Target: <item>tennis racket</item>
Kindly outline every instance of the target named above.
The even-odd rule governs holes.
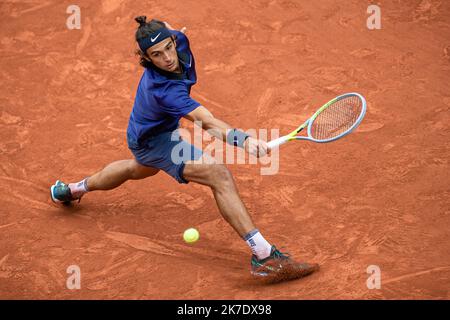
[[[366,109],[366,101],[364,97],[357,93],[348,93],[339,96],[331,100],[320,108],[307,120],[300,126],[289,134],[268,142],[267,146],[271,149],[292,140],[308,140],[314,142],[321,143],[332,142],[345,136],[354,130],[361,122],[365,115]],[[307,128],[307,136],[301,136],[297,135],[305,128]]]

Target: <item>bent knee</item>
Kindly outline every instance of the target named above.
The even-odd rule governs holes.
[[[221,185],[233,183],[233,180],[232,175],[228,168],[227,169],[224,165],[218,164],[214,164],[212,165],[211,165],[208,171],[209,171],[209,176],[212,182],[213,182],[213,186],[221,186]]]

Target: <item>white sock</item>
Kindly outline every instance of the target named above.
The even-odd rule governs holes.
[[[86,193],[89,192],[87,184],[87,179],[89,178],[86,178],[81,181],[76,183],[71,183],[68,185],[74,198],[79,198]]]
[[[271,250],[272,247],[270,243],[267,242],[261,234],[258,229],[254,229],[254,230],[248,233],[244,238],[244,239],[247,243],[251,249],[253,254],[256,255],[259,260],[266,258],[270,256]]]

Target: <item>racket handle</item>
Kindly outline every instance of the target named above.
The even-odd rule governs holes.
[[[270,148],[268,149],[272,149],[278,146],[287,142],[288,140],[289,139],[285,136],[278,138],[271,141],[267,143],[267,146]]]

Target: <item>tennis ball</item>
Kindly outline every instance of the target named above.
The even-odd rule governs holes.
[[[188,243],[192,243],[196,242],[199,238],[199,232],[194,228],[190,228],[186,230],[185,231],[183,235],[183,239]]]

